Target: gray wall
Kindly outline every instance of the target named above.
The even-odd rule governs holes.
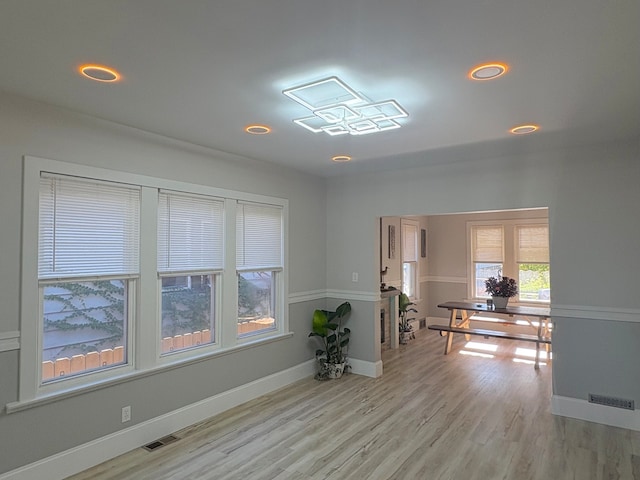
[[[639,289],[640,255],[637,248],[640,235],[640,144],[637,138],[625,141],[461,161],[447,164],[438,164],[438,158],[425,157],[425,166],[402,170],[346,176],[332,179],[328,186],[328,223],[342,235],[328,240],[328,282],[335,288],[348,288],[349,272],[360,271],[360,290],[376,291],[378,244],[375,234],[376,219],[381,216],[451,213],[541,207],[549,207],[551,264],[553,288],[552,311],[561,312],[553,317],[557,327],[554,337],[554,394],[585,400],[588,392],[619,396],[640,402],[640,376],[636,367],[640,364],[640,300]],[[588,348],[604,340],[608,347]],[[439,272],[439,265],[431,265],[430,275]],[[379,191],[378,185],[384,185],[384,196]],[[448,274],[465,275],[463,271]]]
[[[289,199],[289,275],[290,293],[321,291],[326,288],[325,268],[326,262],[326,193],[323,179],[262,163],[202,149],[11,96],[0,95],[0,306],[0,333],[19,331],[22,156],[28,155],[225,188]],[[133,420],[128,427],[241,385],[300,364],[313,357],[314,347],[307,339],[313,308],[325,308],[325,299],[291,304],[289,311],[291,338],[244,350],[41,406],[10,414],[0,411],[0,474],[121,429],[120,408],[126,404],[132,406]],[[0,352],[0,406],[18,400],[19,350]]]

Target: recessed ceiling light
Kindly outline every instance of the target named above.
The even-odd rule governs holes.
[[[250,125],[245,128],[245,132],[256,135],[262,135],[267,134],[271,132],[271,128],[265,125]]]
[[[502,75],[507,72],[508,66],[504,64],[496,63],[492,63],[490,64],[485,64],[474,67],[469,73],[469,78],[476,80],[489,80],[494,79]]]
[[[508,131],[510,131],[510,133],[518,135],[533,133],[539,129],[539,125],[522,125],[514,127]]]
[[[120,80],[121,76],[116,70],[100,65],[84,65],[79,68],[79,72],[84,76],[93,80],[104,82],[115,82]]]
[[[340,163],[345,162],[352,160],[352,157],[345,155],[339,155],[332,157],[332,161]]]

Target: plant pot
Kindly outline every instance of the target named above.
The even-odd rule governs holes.
[[[325,359],[321,358],[322,359],[318,359],[318,372],[316,376],[317,379],[336,379],[341,378],[345,370],[346,362],[338,363],[339,364],[331,363],[327,363]]]
[[[401,333],[400,331],[399,342],[401,344],[407,344],[409,340],[416,338],[413,332],[414,331],[402,331]]]
[[[493,302],[494,307],[497,309],[502,309],[506,308],[509,300],[509,297],[492,296]]]

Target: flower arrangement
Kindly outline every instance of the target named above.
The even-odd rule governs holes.
[[[512,278],[501,276],[500,279],[493,277],[489,277],[485,282],[486,291],[490,296],[505,297],[515,297],[518,293],[518,287],[516,281]]]

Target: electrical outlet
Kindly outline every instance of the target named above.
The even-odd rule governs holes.
[[[122,423],[130,422],[131,418],[131,406],[126,406],[122,408],[121,416],[122,418]]]
[[[358,282],[358,276],[359,278],[358,272],[352,272],[352,282]]]

